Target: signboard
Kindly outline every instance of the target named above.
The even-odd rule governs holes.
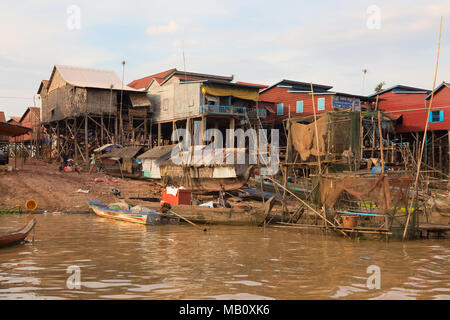
[[[353,110],[358,111],[360,110],[360,100],[357,98],[353,97],[349,97],[334,95],[332,101],[332,107],[335,109],[348,109],[352,108]]]

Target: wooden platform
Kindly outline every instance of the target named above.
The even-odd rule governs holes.
[[[435,233],[439,236],[440,236],[450,230],[450,224],[444,225],[446,224],[430,224],[422,223],[418,225],[418,230],[421,236],[426,232],[426,237],[428,237],[430,233]]]

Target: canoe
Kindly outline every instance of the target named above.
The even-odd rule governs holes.
[[[89,206],[94,212],[97,215],[101,217],[117,220],[148,225],[156,225],[175,224],[179,224],[179,218],[172,214],[161,214],[158,210],[140,211],[126,210],[116,209],[110,208],[106,205],[97,200],[88,200]]]
[[[34,217],[27,225],[17,230],[9,232],[0,233],[0,247],[8,246],[10,245],[19,244],[23,241],[24,241],[28,234],[32,231],[36,224],[36,220]]]

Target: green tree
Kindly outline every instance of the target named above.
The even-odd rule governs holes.
[[[377,93],[383,90],[383,86],[385,85],[385,82],[383,81],[379,83],[378,84],[375,88],[375,93]]]

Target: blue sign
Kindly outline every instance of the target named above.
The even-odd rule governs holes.
[[[332,105],[334,109],[345,109],[354,108],[355,111],[358,111],[360,108],[360,101],[358,98],[350,97],[340,96],[334,95],[332,101]]]

